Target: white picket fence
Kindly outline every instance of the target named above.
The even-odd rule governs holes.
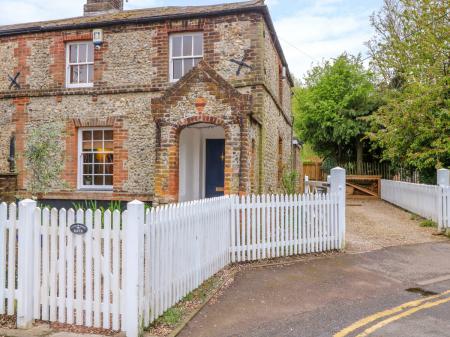
[[[441,189],[439,204],[440,206],[438,209],[438,223],[441,229],[450,229],[450,186],[446,186],[448,187],[440,187]]]
[[[382,199],[425,218],[431,219],[434,221],[438,221],[438,210],[439,186],[410,183],[388,180],[381,180],[381,197]]]
[[[0,206],[0,267],[3,267],[0,271],[0,314],[15,315],[15,302],[17,298],[17,282],[16,278],[17,274],[17,238],[18,234],[17,227],[17,208],[15,203],[8,206],[3,202]],[[11,216],[8,216],[8,212]]]
[[[143,296],[144,302],[141,306],[144,314],[144,321],[146,326],[189,293],[230,263],[230,222],[232,197],[217,198],[172,205],[153,209],[146,214],[144,247],[146,260],[143,280],[138,283],[143,285]]]
[[[185,296],[230,263],[332,250],[343,248],[345,240],[345,173],[340,168],[332,178],[330,193],[287,196],[272,195],[241,197],[231,196],[165,206],[145,211],[143,203],[136,201],[129,203],[125,212],[57,210],[39,209],[33,200],[20,201],[18,213],[16,204],[0,204],[0,314],[17,314],[17,323],[20,328],[29,327],[33,319],[125,331],[128,337],[137,337],[142,327],[147,326]],[[84,235],[73,234],[70,226],[80,223],[86,225],[87,231]]]
[[[339,215],[344,210],[339,208],[339,195],[332,193],[326,194],[309,194],[284,196],[276,195],[250,196],[239,198],[233,196],[233,205],[231,235],[232,261],[240,262],[317,252],[335,249],[339,249],[342,245],[343,235],[343,227],[339,228]]]
[[[33,319],[118,330],[120,329],[121,310],[120,306],[121,290],[122,247],[121,236],[122,215],[118,211],[113,213],[107,211],[103,214],[98,210],[94,213],[90,210],[84,211],[44,209],[34,208],[34,251],[31,246],[33,265],[32,277],[33,285]],[[5,285],[5,291],[0,291],[0,314],[14,315],[14,301],[18,299],[17,283],[18,275],[16,264],[18,247],[23,242],[22,238],[23,228],[18,223],[15,204],[11,204],[7,213],[7,205],[3,203],[0,207],[0,264],[7,267],[0,272],[0,285]],[[89,231],[84,235],[74,235],[70,230],[70,226],[75,223],[85,223]]]
[[[450,228],[450,186],[448,186],[449,176],[448,170],[438,170],[438,181],[442,182],[438,186],[387,180],[381,180],[381,198],[404,209],[428,219],[430,219],[438,223],[439,229],[443,230]]]
[[[34,318],[49,321],[118,330],[120,329],[121,256],[121,214],[117,211],[112,214],[109,210],[103,214],[98,210],[94,213],[90,210],[85,211],[59,210],[38,209],[36,210],[35,229],[35,248],[40,246],[40,249],[35,249],[34,260]],[[76,223],[85,223],[88,229],[86,235],[74,235],[70,230],[70,226]]]

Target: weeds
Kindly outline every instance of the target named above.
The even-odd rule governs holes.
[[[150,331],[154,331],[167,326],[169,329],[173,329],[181,323],[187,314],[206,301],[213,291],[219,287],[221,283],[221,278],[219,275],[215,275],[207,280],[198,288],[188,294],[177,304],[173,307],[169,309],[150,326],[148,330]]]
[[[420,227],[431,228],[436,228],[438,227],[437,223],[431,220],[424,220],[420,223]]]
[[[183,316],[183,311],[181,308],[175,307],[170,309],[169,309],[165,312],[163,316],[162,316],[158,319],[158,323],[166,325],[173,327],[177,325],[181,320]]]

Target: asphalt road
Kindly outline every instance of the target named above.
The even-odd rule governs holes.
[[[382,336],[387,337],[435,337],[450,336],[450,293],[444,293],[450,289],[450,241],[385,248],[367,253],[340,255],[307,260],[286,266],[269,267],[246,270],[238,274],[234,282],[215,303],[207,305],[187,326],[179,335],[184,337],[255,336],[268,337],[285,336],[318,337],[325,336],[348,337]]]

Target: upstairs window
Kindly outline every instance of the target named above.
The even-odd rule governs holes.
[[[66,51],[66,86],[70,88],[85,87],[93,87],[94,69],[94,44],[91,42],[76,42],[74,43],[68,43]]]
[[[80,151],[79,156],[80,160],[79,165],[79,187],[83,189],[88,189],[111,190],[113,187],[114,152],[113,151],[113,131],[110,129],[103,129],[96,128],[92,129],[79,129],[79,147]]]
[[[170,36],[170,81],[173,82],[177,81],[190,71],[193,67],[197,65],[203,57],[203,33],[184,33],[182,34],[174,34]]]

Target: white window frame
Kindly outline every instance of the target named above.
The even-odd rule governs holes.
[[[66,43],[66,87],[69,88],[86,88],[93,87],[94,83],[93,82],[83,83],[70,83],[70,74],[71,66],[76,65],[94,65],[94,60],[91,60],[93,61],[89,63],[87,59],[86,62],[78,63],[70,63],[70,47],[74,45],[86,44],[90,44],[94,45],[92,41],[78,41],[74,42]],[[89,68],[88,66],[87,73],[87,77],[89,80]],[[95,52],[95,47],[94,49],[94,54]]]
[[[114,137],[114,132],[113,128],[103,127],[93,127],[89,128],[79,128],[78,131],[78,174],[77,172],[78,178],[78,190],[102,191],[113,191],[113,185],[84,185],[83,180],[83,140],[82,135],[83,137],[83,131],[113,131],[113,139]],[[114,158],[114,151],[110,152],[102,152],[105,153],[112,153]],[[114,179],[114,170],[113,172],[113,181]],[[114,159],[113,160],[113,166],[114,164]]]
[[[174,79],[173,76],[173,61],[176,60],[181,60],[195,58],[199,58],[203,59],[204,57],[204,36],[203,32],[186,32],[184,33],[180,33],[170,34],[169,39],[169,78],[170,82],[176,82],[180,79]],[[173,57],[173,39],[176,37],[183,37],[185,36],[191,36],[193,37],[198,36],[202,36],[203,38],[202,53],[201,55],[194,55],[194,43],[192,43],[192,55],[188,56],[183,56]],[[184,62],[182,62],[182,73],[184,73]],[[181,49],[183,52],[183,45],[182,43]]]

